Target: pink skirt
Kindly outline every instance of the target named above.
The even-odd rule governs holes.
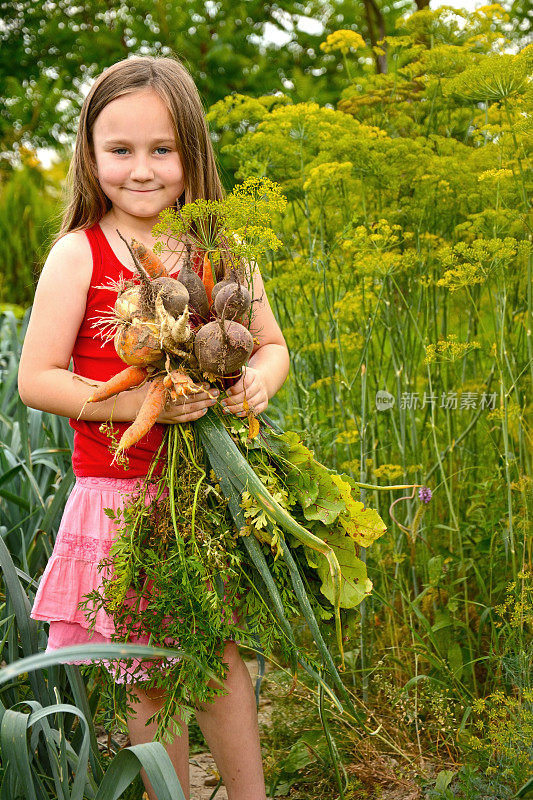
[[[47,652],[77,644],[111,643],[115,628],[112,618],[101,608],[97,609],[94,630],[89,630],[89,622],[84,615],[90,608],[77,608],[85,595],[101,586],[104,579],[110,576],[108,567],[98,571],[98,563],[107,556],[117,533],[114,521],[104,513],[104,509],[117,510],[123,506],[139,483],[139,478],[119,479],[103,477],[78,477],[66,504],[52,554],[47,564],[39,584],[30,616],[34,619],[50,622]],[[126,661],[101,661],[118,683],[142,681],[148,677],[143,665],[151,664],[137,657],[129,668]],[[132,633],[128,639],[128,643],[148,644],[150,638],[145,634],[136,638]],[[125,606],[138,598],[131,589],[126,596]],[[179,642],[168,638],[163,641],[168,647],[179,647]],[[90,660],[65,661],[61,663],[90,664]],[[139,605],[142,611],[147,607],[147,599],[141,597]],[[167,664],[177,663],[180,659],[176,657],[165,660]],[[233,611],[232,618],[236,625],[240,622]],[[147,502],[153,497],[154,489]]]

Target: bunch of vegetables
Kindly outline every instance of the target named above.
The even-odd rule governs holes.
[[[117,231],[128,247],[138,274],[138,280],[122,281],[109,287],[117,290],[117,298],[111,312],[95,321],[106,337],[112,336],[117,353],[128,366],[96,390],[88,399],[89,404],[110,398],[120,392],[149,382],[149,390],[135,420],[122,436],[115,451],[115,459],[124,462],[124,452],[141,439],[150,430],[166,402],[202,390],[199,383],[203,378],[213,385],[222,379],[238,374],[253,350],[254,340],[248,328],[239,321],[251,310],[252,298],[236,265],[232,264],[227,276],[217,282],[208,252],[204,252],[201,276],[191,268],[191,243],[186,240],[186,260],[176,279],[169,276],[162,261],[149,249],[135,239],[129,244]]]
[[[220,644],[229,637],[271,656],[276,646],[296,670],[299,663],[334,696],[326,678],[328,674],[346,704],[352,705],[324,637],[323,627],[332,619],[342,669],[344,665],[341,609],[354,609],[371,590],[365,564],[358,556],[359,547],[368,547],[386,528],[376,511],[365,507],[358,497],[358,485],[349,476],[336,474],[317,462],[296,433],[277,431],[263,414],[251,432],[251,421],[224,417],[215,406],[193,424],[168,426],[165,451],[161,448],[142,487],[117,520],[118,536],[104,565],[111,569],[100,590],[87,595],[88,621],[98,605],[113,615],[119,642],[132,632],[149,634],[152,643],[178,642],[205,669],[225,677]],[[168,276],[158,256],[134,240],[129,247],[140,279],[120,287],[111,317],[104,321],[127,368],[88,398],[93,403],[148,380],[151,386],[139,415],[119,442],[115,459],[149,430],[167,399],[195,392],[205,378],[211,386],[239,373],[253,349],[253,340],[248,328],[252,312],[251,279],[245,287],[241,259],[256,257],[266,246],[276,246],[272,231],[268,232],[265,205],[280,205],[275,184],[252,180],[219,203],[201,200],[164,213],[154,231],[185,238],[188,255],[176,281]],[[192,710],[194,703],[212,698],[220,690],[209,688],[194,663],[182,661],[177,667],[156,665],[151,676],[156,685],[168,688],[168,700],[159,717],[161,733],[178,708]],[[304,616],[319,655],[305,653],[295,634],[292,620]],[[191,270],[191,245],[204,254],[201,276]],[[130,588],[144,598],[144,604],[125,604]],[[145,504],[146,489],[157,482],[156,502]],[[208,254],[216,253],[219,281]],[[161,457],[166,461],[157,478],[155,467]],[[228,608],[238,612],[238,623],[229,619]],[[246,219],[242,229],[235,222],[239,214]]]

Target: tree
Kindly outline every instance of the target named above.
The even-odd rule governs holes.
[[[91,80],[104,68],[129,55],[175,55],[183,61],[194,77],[206,108],[232,92],[242,92],[254,96],[285,90],[295,101],[310,99],[322,103],[334,103],[342,85],[342,67],[335,58],[323,53],[318,45],[329,33],[344,26],[358,31],[373,44],[362,3],[358,0],[342,0],[327,4],[317,0],[285,0],[277,4],[255,0],[221,0],[207,4],[202,0],[128,0],[124,2],[117,0],[50,0],[40,3],[29,0],[0,0],[0,84],[3,88],[0,115],[0,153],[13,153],[22,143],[31,148],[51,146],[60,149],[71,142],[80,106]],[[402,0],[395,9],[381,9],[386,33],[393,33],[395,19],[412,6],[411,0]],[[298,29],[298,22],[303,16],[321,21],[324,31],[312,35]],[[265,43],[263,35],[267,24],[274,30],[290,36],[288,44]]]

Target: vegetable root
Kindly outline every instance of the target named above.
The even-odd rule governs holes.
[[[172,389],[171,394],[171,399],[177,399],[178,396],[186,396],[190,394],[195,394],[201,392],[202,388],[197,385],[187,374],[179,370],[174,370],[166,375],[163,380],[165,387]],[[177,396],[173,398],[172,393]]]
[[[165,402],[166,389],[164,385],[162,377],[157,377],[152,380],[149,387],[148,392],[134,421],[126,430],[123,434],[118,444],[114,457],[113,462],[117,460],[124,451],[128,449],[139,441],[151,430],[164,406]]]
[[[131,246],[137,257],[151,279],[163,277],[167,277],[168,273],[162,261],[148,248],[145,245],[134,238],[131,241]]]
[[[129,366],[108,380],[107,382],[98,387],[94,393],[88,398],[87,403],[101,402],[125,390],[139,386],[147,379],[147,372],[144,368],[136,366]]]
[[[207,251],[204,256],[203,264],[202,281],[206,291],[209,308],[212,304],[212,291],[214,287],[215,283],[213,276],[213,271],[210,259]]]
[[[157,325],[149,321],[136,319],[130,324],[120,325],[114,337],[114,345],[117,353],[123,361],[132,366],[145,366],[157,362],[163,355],[156,337],[158,333]]]

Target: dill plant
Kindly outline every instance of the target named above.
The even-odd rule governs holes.
[[[464,727],[473,729],[472,703],[504,687],[502,664],[515,657],[532,636],[524,615],[516,628],[494,617],[510,579],[518,588],[531,554],[531,390],[533,378],[533,251],[531,247],[531,44],[519,51],[509,36],[509,13],[497,3],[469,13],[460,9],[425,9],[405,17],[378,45],[387,58],[388,72],[376,74],[362,60],[350,59],[350,75],[334,109],[284,96],[275,106],[257,102],[252,124],[243,132],[231,128],[231,99],[217,103],[208,115],[211,125],[224,132],[227,151],[243,169],[254,164],[283,186],[289,203],[276,228],[284,244],[265,264],[270,299],[285,333],[294,369],[277,402],[284,425],[306,431],[319,458],[361,483],[417,483],[431,486],[434,498],[421,520],[418,499],[406,497],[395,520],[389,515],[390,496],[369,487],[377,510],[393,523],[390,534],[369,553],[369,572],[377,587],[361,620],[361,653],[353,669],[352,682],[364,693],[366,678],[382,655],[393,686],[399,691],[408,683],[415,716],[413,734],[418,755],[435,754],[435,744],[420,734],[417,713],[424,697],[423,680],[449,685],[454,707],[466,715]],[[357,47],[354,32],[337,31],[322,46],[341,60]],[[462,741],[452,737],[452,713],[446,725],[446,747],[458,758],[472,756]],[[385,390],[395,403],[387,410],[377,409],[375,397]],[[477,409],[460,405],[476,394]],[[480,714],[488,722],[489,699]],[[506,685],[504,695],[519,691]]]

